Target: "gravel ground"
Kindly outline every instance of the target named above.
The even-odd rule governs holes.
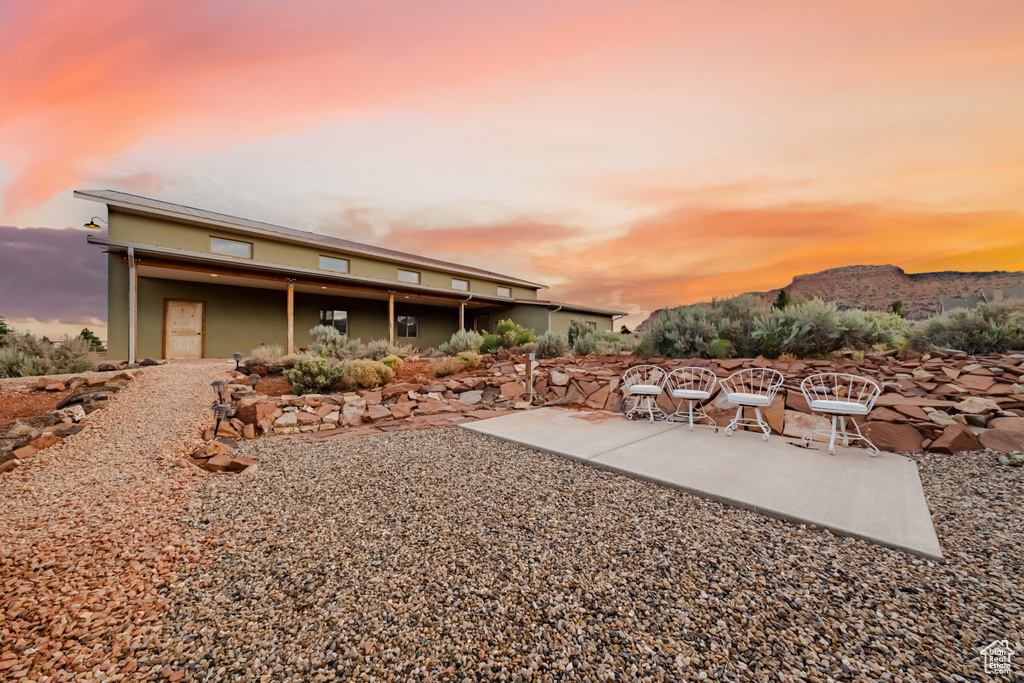
[[[999,638],[1021,648],[1024,589],[1020,581],[1024,534],[1018,519],[1024,471],[994,466],[992,455],[920,456],[918,462],[948,563],[936,563],[823,531],[796,526],[453,428],[308,444],[270,438],[245,445],[245,453],[263,462],[254,477],[209,479],[190,511],[190,526],[207,551],[172,587],[164,631],[169,668],[195,681],[374,680],[984,680],[978,649]]]
[[[204,479],[189,468],[174,467],[174,462],[197,445],[200,427],[210,422],[209,382],[223,374],[225,363],[202,362],[146,368],[103,409],[89,416],[86,429],[0,477],[0,648],[0,680],[116,680],[146,677],[151,670],[162,671],[160,643],[161,615],[166,606],[166,589],[187,553],[199,553],[184,519],[188,503]]]

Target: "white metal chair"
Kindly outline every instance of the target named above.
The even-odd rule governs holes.
[[[660,367],[653,365],[639,365],[628,369],[624,374],[622,382],[624,389],[628,392],[626,418],[633,420],[637,414],[646,414],[652,423],[655,418],[662,419],[666,414],[657,404],[657,398],[662,392],[667,373]]]
[[[881,392],[879,385],[870,379],[854,375],[841,373],[822,373],[807,377],[801,384],[801,391],[810,409],[815,412],[824,414],[815,429],[803,437],[805,444],[809,444],[813,435],[829,436],[829,453],[834,455],[837,435],[841,437],[844,446],[849,446],[850,441],[862,440],[867,443],[869,455],[876,457],[880,450],[862,434],[853,416],[866,416],[872,409]],[[831,428],[821,426],[831,416]],[[852,434],[847,428],[847,421],[852,425]]]
[[[717,376],[711,371],[705,368],[691,367],[684,367],[671,371],[665,381],[665,389],[672,398],[677,399],[676,411],[666,418],[671,421],[683,421],[688,415],[689,421],[689,429],[694,430],[694,420],[707,419],[712,426],[717,426],[715,421],[707,414],[700,402],[710,399],[717,381]],[[684,411],[682,407],[683,401],[688,401],[688,411]]]
[[[726,428],[725,433],[729,436],[741,426],[758,427],[763,433],[763,440],[768,441],[770,428],[761,413],[760,408],[770,406],[778,390],[784,382],[784,377],[779,371],[768,368],[751,368],[738,371],[721,381],[722,390],[726,393],[728,402],[738,406],[736,415]],[[748,406],[754,408],[756,418],[752,419],[743,417],[744,408]]]

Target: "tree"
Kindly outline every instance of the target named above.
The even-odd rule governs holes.
[[[783,289],[780,291],[776,300],[772,306],[774,309],[783,310],[793,303],[792,299],[788,293]]]
[[[623,324],[620,329],[620,334],[627,335],[632,334],[632,333],[625,324]]]
[[[101,340],[88,328],[83,328],[79,335],[82,338],[86,340],[90,343],[90,351],[104,351]]]
[[[900,300],[896,300],[892,302],[890,309],[892,313],[904,319],[906,318],[906,314],[903,311],[903,302]]]

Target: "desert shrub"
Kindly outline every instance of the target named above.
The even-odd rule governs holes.
[[[290,359],[292,365],[284,371],[284,376],[295,394],[300,395],[314,393],[322,393],[332,388],[342,375],[341,368],[329,359],[313,355],[303,354]]]
[[[439,357],[444,356],[437,348],[433,347],[429,347],[423,351],[419,354],[426,358],[435,358]]]
[[[6,345],[5,336],[11,331],[7,324],[3,316],[0,316],[0,346]]]
[[[782,342],[786,333],[779,315],[770,314],[757,318],[754,322],[752,333],[752,337],[760,345],[760,352],[764,357],[773,359],[779,358],[782,353]]]
[[[246,361],[248,365],[260,365],[264,366],[276,364],[281,364],[284,356],[284,348],[279,344],[261,344],[250,351]]]
[[[339,360],[366,356],[366,349],[359,338],[349,339],[347,335],[340,334],[333,326],[319,325],[309,329],[309,334],[313,338],[309,345],[309,352],[322,358],[334,358]]]
[[[464,370],[474,370],[480,367],[481,361],[480,355],[474,351],[465,351],[458,354],[457,358],[462,365]]]
[[[510,320],[501,320],[496,326],[494,334],[485,334],[479,350],[487,354],[499,348],[512,349],[529,343],[536,342],[536,337],[533,331],[522,326]]]
[[[459,330],[452,334],[450,340],[439,345],[438,351],[447,356],[455,356],[461,352],[468,351],[479,352],[482,344],[484,340],[483,336],[472,330],[465,329]]]
[[[91,340],[80,337],[66,337],[61,344],[51,346],[49,361],[57,373],[62,374],[84,372],[93,369],[93,365],[89,358],[89,354],[92,348]]]
[[[44,338],[37,338],[30,334],[11,331],[5,336],[6,345],[0,348],[0,377],[18,377],[82,372],[90,370],[94,367],[89,358],[90,341],[79,337],[66,337],[57,345]]]
[[[538,358],[543,359],[557,358],[568,354],[570,347],[566,335],[559,334],[554,332],[549,331],[537,338],[535,353]]]
[[[969,311],[960,310],[930,318],[920,327],[920,331],[911,338],[910,342],[913,348],[923,351],[935,349],[955,349],[972,355],[983,353],[1003,353],[1008,350],[1024,348],[1024,307],[1001,304],[979,304],[976,309]]]
[[[364,357],[376,361],[380,361],[389,356],[396,356],[397,348],[393,346],[385,339],[373,340],[366,345]]]
[[[6,435],[7,438],[17,439],[34,435],[38,430],[31,426],[18,421],[16,421],[9,429]]]
[[[708,355],[713,358],[718,359],[724,359],[729,357],[733,350],[733,343],[726,339],[714,339],[708,346]]]
[[[380,361],[391,368],[396,375],[404,366],[404,362],[398,355],[389,355]]]
[[[459,359],[454,357],[444,357],[436,361],[433,365],[433,373],[435,377],[446,377],[462,371],[463,367]]]
[[[341,362],[339,366],[340,374],[338,385],[342,390],[353,390],[363,388],[376,388],[394,380],[395,372],[389,365],[382,362],[369,359],[353,359]]]
[[[902,314],[890,312],[881,313],[875,312],[866,312],[866,315],[873,317],[878,325],[880,341],[887,349],[896,349],[905,347],[915,328],[914,324],[906,319]]]
[[[572,345],[572,353],[576,356],[592,355],[598,352],[598,340],[594,335],[588,334],[579,334],[575,339]]]

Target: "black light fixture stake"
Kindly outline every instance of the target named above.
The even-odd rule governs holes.
[[[219,426],[222,420],[226,418],[230,410],[230,406],[223,404],[218,404],[213,406],[213,410],[216,422],[214,433],[214,437],[216,437],[219,431]]]

